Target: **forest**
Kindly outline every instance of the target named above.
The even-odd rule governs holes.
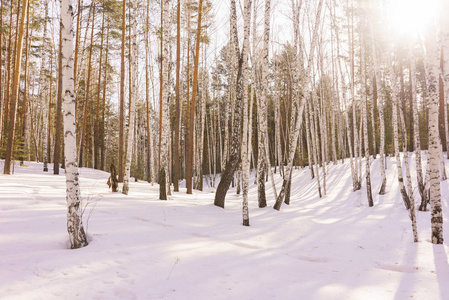
[[[224,208],[227,192],[232,184],[242,196],[243,225],[249,226],[248,188],[257,184],[257,202],[260,209],[267,206],[266,190],[271,189],[276,211],[290,202],[294,169],[308,167],[310,177],[315,181],[319,198],[327,195],[327,179],[331,174],[331,166],[350,163],[353,192],[366,185],[367,205],[373,206],[373,195],[384,195],[386,188],[385,162],[379,164],[381,180],[380,187],[371,185],[372,164],[376,160],[383,162],[390,156],[396,158],[397,178],[403,203],[410,214],[417,242],[415,206],[425,212],[430,204],[432,243],[443,244],[440,180],[447,180],[444,156],[449,146],[449,128],[447,107],[449,96],[449,20],[443,16],[449,9],[449,1],[434,1],[423,6],[420,2],[361,0],[297,0],[272,2],[268,0],[223,1],[195,0],[162,1],[64,0],[59,1],[2,0],[0,8],[0,97],[1,155],[4,160],[4,174],[13,173],[13,161],[34,161],[43,163],[43,171],[58,174],[64,168],[67,182],[68,227],[73,249],[87,245],[80,211],[79,168],[91,168],[111,172],[110,182],[116,191],[119,181],[122,194],[128,194],[130,178],[158,185],[160,201],[180,191],[180,182],[190,195],[193,189],[202,191],[205,185],[216,188],[214,205]],[[250,183],[250,170],[258,171],[254,181]],[[283,177],[281,186],[275,183],[275,176]],[[413,156],[416,173],[409,165]]]
[[[449,126],[449,0],[53,0],[0,0],[0,169],[0,299],[319,299],[446,299],[449,292],[448,200]]]

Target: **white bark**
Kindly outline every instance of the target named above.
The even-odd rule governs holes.
[[[410,217],[412,225],[412,229],[414,238],[414,242],[418,242],[417,224],[416,220],[415,205],[412,182],[411,177],[409,162],[409,158],[407,149],[407,145],[405,142],[403,145],[404,158],[406,169],[407,184],[408,192],[410,203],[411,208],[410,209]],[[400,110],[400,118],[402,130],[402,133],[405,141],[407,141],[407,135],[405,123],[404,118],[404,114],[401,108]]]
[[[167,200],[167,196],[169,188],[169,173],[168,169],[169,161],[168,145],[169,133],[169,128],[170,124],[169,119],[169,105],[168,101],[169,93],[169,74],[168,69],[170,58],[169,53],[170,33],[169,35],[170,19],[169,11],[170,7],[170,0],[164,0],[163,7],[163,12],[164,16],[163,21],[163,47],[162,74],[163,78],[162,97],[162,112],[161,129],[161,148],[159,174],[160,176],[159,181],[161,185],[159,198],[162,200]]]
[[[400,190],[405,207],[408,209],[410,208],[410,203],[409,198],[406,191],[403,180],[402,163],[400,156],[399,148],[398,131],[398,119],[397,105],[398,107],[397,94],[398,94],[397,87],[396,78],[392,62],[390,62],[391,66],[390,71],[390,77],[392,89],[393,113],[392,119],[393,125],[393,137],[395,154],[396,160],[398,180]]]
[[[315,112],[317,104],[316,103],[316,93],[314,92],[313,91],[312,96],[313,103],[309,103],[309,109],[311,120],[310,119],[312,136],[313,156],[317,183],[318,193],[320,198],[322,197],[320,179],[319,165],[318,156],[318,141],[317,130],[318,124],[317,117]]]
[[[43,127],[42,130],[42,143],[43,147],[42,151],[43,159],[43,170],[44,172],[48,171],[48,157],[47,159],[48,138],[47,134],[48,130],[48,96],[49,98],[48,90],[48,86],[49,86],[47,78],[48,62],[48,53],[49,53],[47,45],[47,33],[48,35],[47,25],[49,21],[48,14],[48,0],[44,0],[44,9],[45,13],[44,20],[44,26],[43,39],[41,53],[42,60],[41,67],[39,83],[40,93],[39,91],[40,99],[40,104],[42,108]]]
[[[376,89],[378,108],[379,112],[380,134],[380,140],[379,153],[380,159],[381,181],[381,185],[379,190],[379,194],[381,195],[385,194],[386,185],[386,181],[385,164],[384,165],[385,157],[384,153],[385,145],[385,134],[384,111],[384,99],[383,95],[381,79],[377,56],[376,43],[372,26],[370,23],[370,27],[372,35],[372,55],[374,74],[376,81]],[[415,103],[413,108],[416,108]],[[416,101],[416,95],[414,96]]]
[[[362,88],[361,86],[362,94],[362,113],[364,138],[365,162],[366,182],[368,203],[371,208],[374,205],[373,202],[371,185],[370,168],[370,156],[369,149],[368,126],[368,121],[367,117],[368,111],[367,103],[366,82],[366,74],[365,65],[366,61],[365,54],[365,46],[362,42],[361,49],[361,72]]]
[[[82,211],[80,197],[79,175],[77,163],[76,145],[75,104],[75,100],[73,70],[74,61],[73,60],[73,50],[74,46],[73,41],[74,37],[73,20],[73,4],[71,0],[61,0],[61,7],[62,43],[62,84],[63,96],[64,126],[64,139],[66,186],[66,197],[68,210],[67,217],[67,227],[72,249],[84,247],[88,244],[84,230],[82,220]]]
[[[122,193],[127,195],[129,190],[130,171],[131,165],[131,160],[133,151],[134,139],[135,115],[136,106],[137,98],[137,85],[138,63],[137,27],[137,22],[136,17],[137,13],[134,2],[130,2],[130,9],[132,13],[132,43],[130,59],[130,67],[132,68],[130,73],[131,89],[131,96],[129,100],[129,121],[127,141],[127,150],[126,155],[125,170]]]
[[[251,128],[248,128],[249,117],[248,116],[248,95],[247,91],[248,81],[248,61],[249,39],[251,12],[251,0],[245,0],[244,15],[244,35],[242,55],[243,62],[242,66],[243,96],[243,124],[242,147],[242,153],[241,157],[242,163],[242,177],[243,199],[242,207],[243,221],[243,226],[249,226],[248,194],[249,178],[249,170],[250,158],[248,154],[250,145],[248,142],[248,134],[251,134]]]
[[[418,189],[421,197],[421,203],[420,210],[426,209],[425,208],[427,200],[423,179],[422,169],[421,150],[419,128],[419,121],[417,96],[416,65],[413,48],[410,44],[409,49],[409,55],[411,72],[410,85],[412,90],[413,116],[414,139],[415,153],[415,157]]]
[[[434,26],[431,26],[426,40],[427,60],[427,69],[429,104],[429,150],[428,167],[430,171],[430,194],[431,218],[431,227],[432,231],[431,238],[433,244],[443,244],[443,218],[442,211],[438,161],[439,157],[438,111],[439,95],[439,85],[438,78],[439,72],[438,68],[439,64],[439,53],[437,47],[436,31]]]

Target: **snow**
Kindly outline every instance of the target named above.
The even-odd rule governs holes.
[[[108,173],[85,168],[79,171],[84,208],[84,224],[91,242],[86,248],[69,250],[66,226],[65,175],[51,175],[53,165],[49,164],[49,173],[42,172],[42,164],[26,161],[26,167],[15,166],[15,175],[0,175],[0,299],[254,299],[447,299],[449,292],[448,237],[449,229],[447,225],[449,187],[447,181],[441,182],[444,217],[445,245],[430,244],[430,212],[417,212],[420,243],[413,243],[411,224],[398,189],[395,160],[388,159],[386,196],[377,194],[380,183],[379,159],[372,163],[374,207],[368,208],[365,189],[353,193],[349,163],[330,165],[327,179],[327,195],[320,199],[308,168],[295,170],[293,177],[291,205],[283,205],[280,212],[271,209],[274,202],[271,185],[267,183],[268,208],[257,209],[257,191],[252,171],[250,182],[250,227],[242,226],[241,195],[236,195],[235,188],[229,191],[224,210],[213,205],[214,189],[207,187],[204,192],[194,191],[194,195],[186,195],[185,188],[163,201],[158,200],[158,186],[131,180],[129,196],[109,191],[106,184]],[[279,174],[275,174],[279,190],[282,181]],[[415,199],[421,199],[415,187]],[[414,157],[410,163],[414,169]]]

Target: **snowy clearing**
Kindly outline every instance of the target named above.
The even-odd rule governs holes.
[[[0,299],[327,299],[447,299],[449,292],[448,202],[449,188],[447,181],[441,181],[445,245],[430,244],[430,212],[417,212],[420,243],[413,243],[411,223],[398,189],[395,160],[389,158],[387,172],[387,193],[383,197],[377,194],[380,182],[379,159],[372,163],[372,176],[374,207],[368,208],[365,187],[353,193],[349,163],[330,166],[327,178],[327,196],[319,199],[315,180],[311,180],[308,168],[295,171],[293,177],[291,206],[283,205],[280,212],[271,209],[274,202],[271,185],[267,183],[268,208],[257,209],[257,190],[252,171],[250,182],[250,227],[241,226],[241,195],[236,195],[235,188],[229,190],[224,210],[213,205],[214,189],[208,188],[203,192],[194,191],[194,195],[185,195],[185,187],[164,201],[158,200],[159,187],[145,182],[131,182],[129,196],[109,192],[106,183],[109,173],[85,168],[80,169],[85,226],[90,240],[89,246],[78,250],[69,250],[66,223],[65,175],[51,175],[53,166],[49,165],[49,173],[42,172],[42,163],[26,162],[27,167],[15,166],[15,175],[0,175]],[[415,187],[416,206],[421,199]],[[281,186],[281,177],[275,173],[276,183]],[[414,158],[411,166],[414,171]]]

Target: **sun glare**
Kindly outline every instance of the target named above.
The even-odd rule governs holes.
[[[438,17],[440,4],[441,0],[390,0],[388,5],[388,18],[391,24],[393,30],[397,32],[398,34],[411,36],[421,32]]]

